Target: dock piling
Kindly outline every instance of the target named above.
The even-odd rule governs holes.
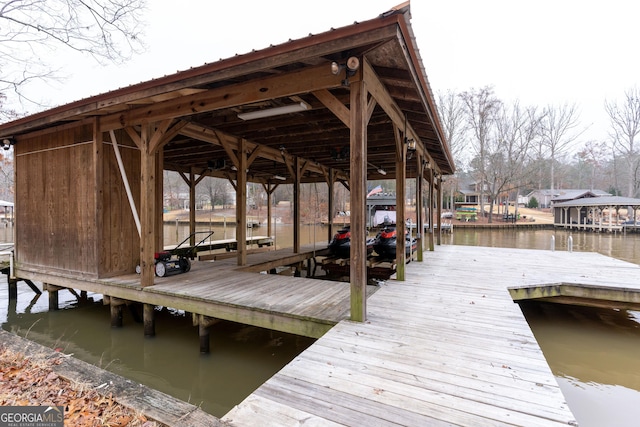
[[[64,288],[53,285],[47,283],[43,284],[43,289],[48,291],[49,299],[49,311],[55,311],[59,309],[59,298],[58,294],[59,290]]]
[[[123,306],[125,302],[119,298],[111,297],[110,300],[111,324],[111,328],[119,328],[123,326]]]
[[[206,354],[210,353],[210,326],[214,325],[220,321],[220,319],[212,318],[208,316],[202,315],[197,315],[197,317],[194,317],[194,324],[196,321],[199,329],[200,354]]]
[[[146,302],[143,306],[143,313],[144,335],[146,337],[151,337],[155,336],[155,306],[151,304],[146,304]]]

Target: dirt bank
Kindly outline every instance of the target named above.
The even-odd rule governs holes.
[[[173,398],[165,394],[106,371],[67,355],[52,350],[0,329],[0,405],[33,406],[65,406],[65,425],[76,426],[108,426],[155,427],[192,426],[224,426],[219,420],[195,406]]]

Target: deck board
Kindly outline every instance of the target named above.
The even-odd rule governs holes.
[[[640,293],[640,266],[612,259],[598,254],[449,246],[439,246],[435,252],[425,252],[424,262],[411,262],[406,269],[406,281],[388,280],[367,300],[367,322],[359,323],[343,320],[225,416],[223,420],[239,427],[260,421],[261,414],[268,414],[275,422],[260,425],[295,426],[311,420],[316,424],[339,425],[458,425],[477,426],[516,425],[539,426],[575,424],[575,419],[518,305],[512,299],[509,288],[534,287],[552,283],[567,283],[587,288],[630,290],[629,299]]]
[[[238,266],[235,259],[194,263],[190,273],[156,279],[154,286],[140,288],[138,274],[113,278],[80,280],[62,277],[57,284],[157,305],[165,305],[204,315],[321,338],[222,418],[231,425],[296,426],[309,423],[316,425],[470,425],[573,425],[573,416],[518,305],[513,302],[515,296],[579,298],[640,302],[640,266],[596,254],[451,246],[439,246],[435,252],[425,252],[424,262],[410,262],[406,269],[406,281],[389,280],[379,286],[367,286],[367,322],[348,322],[350,285],[346,283],[251,272]],[[247,258],[252,266],[292,257],[286,250],[252,254]],[[303,260],[308,254],[294,255]]]

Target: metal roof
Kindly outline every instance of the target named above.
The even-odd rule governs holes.
[[[594,206],[601,207],[620,207],[633,206],[640,207],[640,199],[616,196],[602,196],[598,197],[588,197],[562,202],[553,203],[553,208],[560,207],[590,207]]]
[[[596,197],[611,196],[611,194],[601,190],[570,189],[563,189],[561,190],[553,190],[553,197],[552,201],[564,201],[568,200],[579,199],[589,197]]]
[[[445,175],[455,172],[454,162],[440,124],[434,99],[410,23],[409,1],[370,20],[240,55],[74,102],[0,125],[0,138],[14,137],[18,143],[27,136],[71,127],[79,123],[91,123],[98,117],[103,131],[171,119],[179,123],[172,138],[164,147],[164,168],[187,173],[190,169],[207,170],[208,165],[227,159],[224,170],[216,169],[209,175],[229,177],[233,175],[225,148],[215,142],[222,136],[247,140],[274,152],[278,150],[348,174],[350,130],[334,111],[342,106],[330,109],[331,102],[349,106],[349,84],[321,86],[325,79],[329,80],[331,61],[343,62],[353,55],[370,64],[381,84],[421,143],[434,161],[436,170]],[[383,168],[387,173],[385,180],[395,178],[396,154],[393,124],[390,116],[377,104],[371,113],[367,132],[369,179],[383,179],[376,171]],[[273,156],[255,156],[248,180],[258,182],[266,175],[288,175],[286,165],[275,162]],[[279,116],[247,121],[237,118],[240,113],[301,102],[309,106],[308,110]],[[320,172],[306,173],[303,182],[326,181]],[[408,161],[407,177],[415,176],[418,165]]]

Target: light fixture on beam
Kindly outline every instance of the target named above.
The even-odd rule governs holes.
[[[8,138],[3,138],[1,142],[2,148],[5,150],[9,150],[12,145],[15,145],[16,141],[15,139],[11,137],[6,137]]]
[[[274,179],[282,181],[285,181],[286,179],[287,178],[281,175],[274,175],[273,178]]]
[[[411,159],[416,151],[417,147],[416,146],[416,140],[413,138],[409,138],[405,137],[405,141],[407,153],[407,159]]]
[[[303,111],[310,109],[310,105],[304,102],[298,102],[298,103],[267,109],[262,110],[258,110],[245,113],[238,114],[238,118],[244,120],[251,120],[261,118],[265,118],[280,115]]]
[[[352,56],[347,59],[346,63],[340,64],[337,62],[332,62],[330,66],[331,72],[333,75],[337,75],[344,69],[346,69],[345,79],[341,82],[343,86],[349,86],[349,77],[353,76],[360,67],[360,61],[358,57]]]

